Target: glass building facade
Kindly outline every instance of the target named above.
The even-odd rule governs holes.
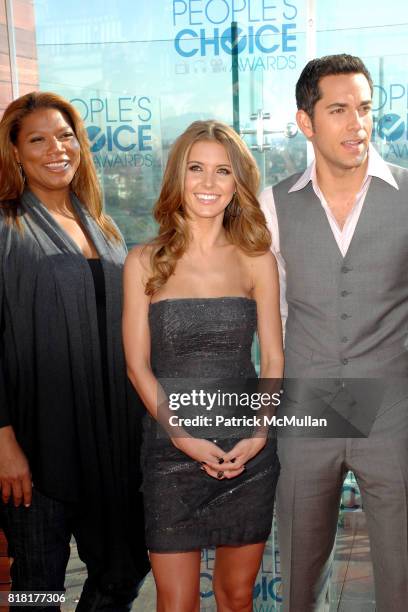
[[[34,88],[58,92],[73,102],[86,122],[95,160],[100,176],[107,210],[114,216],[130,245],[143,241],[155,232],[150,210],[157,196],[168,149],[178,134],[193,120],[213,117],[235,126],[252,149],[261,170],[263,186],[272,184],[306,166],[308,153],[305,138],[298,132],[295,122],[294,87],[300,72],[307,60],[318,55],[347,52],[361,56],[371,71],[375,85],[373,142],[386,160],[404,166],[408,165],[407,119],[408,109],[408,45],[407,41],[408,5],[401,0],[384,3],[363,0],[358,3],[346,0],[342,3],[305,0],[138,0],[71,0],[70,4],[49,0],[0,0],[0,111],[11,98]]]

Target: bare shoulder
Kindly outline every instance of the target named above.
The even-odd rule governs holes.
[[[137,275],[138,276],[145,281],[151,275],[151,269],[150,258],[152,250],[152,246],[148,244],[142,244],[134,247],[127,256],[125,263],[125,274]]]
[[[262,254],[254,256],[250,256],[242,251],[239,251],[242,262],[251,272],[252,276],[265,275],[263,274],[274,273],[276,269],[276,260],[274,256],[270,250]]]
[[[128,254],[126,260],[126,264],[135,267],[139,266],[148,269],[150,266],[150,258],[152,250],[151,245],[147,244],[141,244],[132,248]]]

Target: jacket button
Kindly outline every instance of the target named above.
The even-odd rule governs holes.
[[[341,272],[344,273],[349,273],[347,272],[352,271],[352,268],[344,265],[344,266],[341,267]]]
[[[343,297],[347,297],[351,292],[344,290],[341,292],[341,296]]]
[[[344,358],[341,360],[344,365],[347,365],[349,361],[347,358]]]
[[[350,318],[348,317],[350,316],[345,313],[344,312],[341,316],[342,321],[343,320],[346,320],[348,318]]]
[[[341,338],[341,342],[344,343],[348,342],[348,337],[345,337],[345,336]]]

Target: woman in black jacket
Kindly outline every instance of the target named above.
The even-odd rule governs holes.
[[[55,94],[34,92],[13,101],[6,110],[0,124],[0,482],[4,527],[15,559],[11,569],[13,590],[63,591],[71,534],[75,535],[80,556],[87,566],[88,576],[77,610],[128,610],[148,567],[143,537],[143,521],[139,490],[139,404],[127,380],[121,340],[122,267],[127,248],[113,221],[103,213],[100,193],[84,124],[73,106]]]

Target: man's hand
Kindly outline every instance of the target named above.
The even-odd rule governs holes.
[[[30,469],[26,458],[15,437],[14,432],[11,426],[0,428],[0,488],[3,502],[7,503],[12,495],[14,504],[17,508],[22,503],[27,507],[31,505],[32,495],[32,481]]]

